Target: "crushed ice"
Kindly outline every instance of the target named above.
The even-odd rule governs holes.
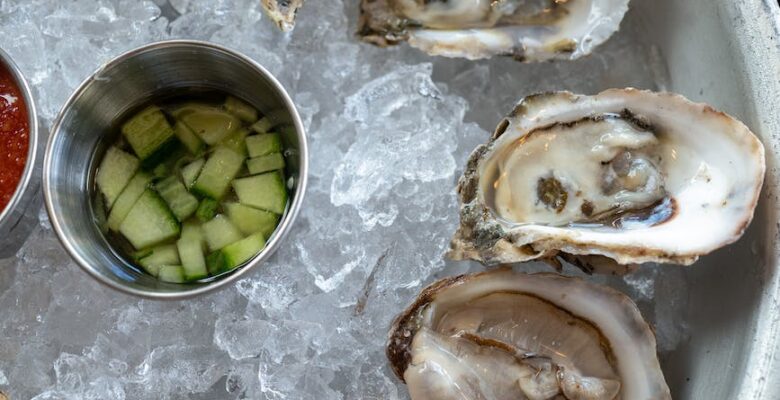
[[[44,214],[26,246],[14,257],[0,262],[0,389],[19,399],[198,399],[229,398],[305,399],[406,398],[406,392],[387,367],[383,347],[389,322],[426,283],[448,274],[480,269],[469,263],[446,263],[442,258],[458,219],[454,187],[461,166],[474,146],[484,141],[496,122],[521,96],[539,91],[563,89],[587,93],[614,86],[656,87],[651,62],[635,42],[638,33],[626,28],[592,56],[575,62],[525,65],[506,59],[476,62],[430,58],[405,46],[384,50],[358,43],[353,34],[357,16],[357,1],[319,0],[306,3],[294,32],[284,36],[261,13],[258,0],[76,0],[65,2],[43,0],[0,0],[0,47],[12,54],[33,86],[43,124],[48,126],[72,90],[103,61],[144,43],[169,38],[189,38],[215,41],[246,53],[274,73],[293,96],[307,128],[311,151],[310,187],[302,214],[282,247],[269,262],[231,288],[191,301],[164,303],[136,299],[103,288],[80,270],[59,246]],[[671,351],[686,333],[679,311],[686,286],[663,286],[664,299],[654,308],[651,298],[666,275],[652,273],[622,282],[608,281],[633,295],[657,326],[662,350]]]

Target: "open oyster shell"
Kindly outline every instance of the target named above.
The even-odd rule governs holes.
[[[499,125],[489,142],[474,151],[458,184],[461,207],[461,224],[452,241],[449,256],[454,259],[472,259],[487,264],[521,262],[540,259],[556,263],[559,256],[589,271],[621,273],[640,263],[651,262],[692,264],[698,257],[737,240],[751,221],[761,188],[765,170],[764,149],[759,140],[741,122],[704,104],[693,103],[678,95],[629,89],[612,89],[593,96],[574,95],[568,92],[549,93],[525,97]]]
[[[488,400],[529,399],[655,400],[671,398],[657,359],[654,335],[635,305],[628,297],[614,290],[578,279],[552,274],[526,274],[500,269],[484,273],[458,276],[438,281],[423,290],[416,300],[396,318],[389,334],[386,353],[397,376],[406,382],[413,400],[484,399]]]
[[[587,54],[617,31],[628,6],[628,0],[373,0],[361,0],[358,34],[363,40],[381,46],[393,45],[403,41],[432,55],[476,59],[487,58],[497,55],[507,55],[523,61],[536,61],[554,59],[574,59]]]
[[[304,0],[261,0],[262,5],[266,13],[277,25],[281,30],[286,32],[291,31],[294,27],[296,13],[303,4]]]

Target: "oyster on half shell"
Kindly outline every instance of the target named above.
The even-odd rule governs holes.
[[[655,337],[633,302],[626,296],[612,289],[556,274],[523,274],[505,268],[484,273],[453,277],[436,282],[423,290],[414,303],[397,317],[389,333],[387,355],[397,376],[405,381],[413,400],[483,399],[488,400],[532,399],[651,400],[672,399],[657,359]]]
[[[574,59],[587,54],[617,31],[628,6],[628,0],[361,0],[358,34],[363,40],[381,46],[393,45],[403,41],[432,55],[476,59],[487,58],[497,55],[507,55],[523,61],[536,61],[554,59]]]
[[[559,256],[589,271],[625,273],[636,264],[651,262],[692,264],[698,257],[737,240],[751,221],[762,185],[765,169],[764,148],[754,134],[741,122],[704,104],[693,103],[678,95],[629,89],[611,89],[594,96],[575,95],[566,91],[525,97],[499,125],[488,144],[479,146],[472,154],[458,185],[461,223],[451,243],[450,258],[471,259],[487,264],[522,262],[537,259],[558,263]]]

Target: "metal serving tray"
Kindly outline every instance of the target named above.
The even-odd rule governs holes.
[[[780,8],[775,0],[632,0],[629,14],[621,26],[630,36],[617,34],[604,45],[621,50],[621,46],[647,46],[634,52],[659,59],[657,65],[648,61],[645,71],[636,71],[638,58],[626,60],[598,56],[575,62],[526,65],[500,58],[479,62],[430,58],[405,46],[382,54],[381,63],[433,64],[433,80],[469,101],[468,121],[478,123],[486,135],[472,140],[487,140],[487,133],[516,100],[535,91],[565,89],[591,94],[608,87],[632,85],[678,92],[695,101],[704,101],[739,118],[761,137],[767,151],[767,172],[761,200],[749,230],[739,242],[707,256],[691,267],[663,266],[667,280],[682,279],[688,291],[680,316],[665,320],[685,325],[689,336],[674,345],[674,351],[662,352],[662,366],[674,398],[700,400],[780,400],[780,274],[778,270],[778,213],[780,209],[779,174],[776,156],[780,150]],[[218,295],[202,300],[177,303],[138,303],[133,299],[90,285],[87,275],[71,273],[66,253],[57,246],[52,232],[41,228],[14,259],[0,260],[0,316],[11,324],[21,323],[31,330],[13,329],[16,336],[0,339],[0,371],[0,388],[16,398],[30,397],[53,387],[55,379],[52,365],[62,352],[74,361],[89,358],[91,349],[108,349],[112,340],[128,338],[115,330],[119,311],[129,314],[143,308],[154,318],[197,315],[212,322],[192,326],[211,333],[217,305],[225,309],[241,299],[233,290],[226,301]],[[273,40],[291,54],[299,54],[303,39],[315,43],[332,33],[325,28],[334,27],[341,39],[354,33],[357,0],[309,0],[299,14],[299,28],[284,40],[266,31],[256,37],[267,42],[256,49],[246,42],[249,56],[270,65],[295,98],[302,72],[317,77],[321,66],[301,56],[300,65],[281,65],[282,57],[264,52]],[[406,390],[400,382],[385,380],[386,362],[380,349],[387,326],[377,323],[359,341],[374,350],[364,369],[377,369],[373,384],[391,394],[378,398],[407,399]],[[192,327],[148,327],[131,332],[139,333],[126,376],[158,349],[166,349],[165,335],[186,335]],[[222,378],[232,364],[250,365],[252,380],[257,381],[258,372],[255,358],[232,361],[211,343],[210,333],[206,334],[197,348]],[[491,72],[489,87],[476,90],[469,77],[459,80],[436,77],[457,76],[462,72]],[[426,281],[478,266],[448,262],[443,270],[427,271]],[[35,359],[24,353],[26,342],[52,343],[45,359]],[[58,292],[75,291],[67,300],[74,308],[50,307],[52,290],[59,285]],[[393,305],[385,310],[388,319],[401,310],[390,295],[380,304],[380,294],[374,293],[368,307]],[[200,26],[176,34],[212,41],[210,30]],[[341,91],[352,92],[378,76],[345,77],[356,84],[341,86]],[[56,98],[38,99],[42,117],[51,119]],[[212,392],[190,398],[226,398],[224,381],[220,380]],[[40,294],[20,293],[8,283],[24,278],[23,287],[40,287]],[[354,269],[354,286],[375,279],[367,270]],[[25,261],[27,255],[59,261],[44,268]],[[68,334],[79,322],[86,315],[92,316],[81,335]],[[301,28],[313,28],[315,18],[331,18],[313,35]],[[301,398],[305,387],[292,386],[286,398]],[[328,390],[343,392],[353,382],[343,379]],[[595,65],[601,68],[592,81],[582,67]],[[312,278],[299,270],[283,272],[298,273],[313,292]],[[21,40],[17,54],[31,54],[30,44]],[[490,107],[500,102],[502,109],[487,109],[479,100],[491,96]],[[335,118],[345,112],[333,105],[322,103]],[[327,318],[344,317],[345,309],[333,307]],[[159,0],[165,17],[172,13],[171,2]],[[51,78],[34,86],[58,84],[64,93],[66,85]],[[534,75],[543,72],[551,83],[536,84]],[[23,67],[35,72],[38,58],[30,58]],[[22,309],[14,301],[23,297],[33,303]],[[662,78],[654,82],[642,79],[649,71]],[[16,45],[15,37],[0,41],[4,48]],[[343,398],[372,398],[362,391]],[[324,194],[318,193],[323,207],[332,207]],[[254,278],[260,281],[269,275],[259,271]],[[127,398],[136,398],[130,381]],[[246,25],[251,29],[274,28],[262,25]],[[315,271],[330,276],[340,265],[331,270]],[[40,21],[24,21],[35,29]],[[349,348],[333,356],[359,351]],[[446,182],[447,190],[454,190],[454,182]],[[267,286],[285,284],[280,278]],[[301,371],[293,369],[279,374],[295,374]],[[84,376],[84,385],[96,377]],[[292,249],[282,256],[293,259]],[[50,28],[57,28],[54,13]],[[379,236],[379,229],[364,234]],[[437,231],[438,238],[452,234]],[[306,104],[306,95],[295,100]],[[641,35],[635,43],[632,31]],[[355,390],[371,390],[371,384]],[[74,3],[57,2],[57,7]],[[56,277],[67,279],[52,284]],[[257,24],[271,24],[265,18]],[[248,398],[260,398],[256,391]],[[303,269],[300,261],[292,267]],[[245,317],[241,310],[234,316]]]
[[[762,139],[767,151],[767,174],[761,199],[750,229],[737,244],[705,257],[696,266],[683,270],[689,289],[687,318],[691,331],[691,339],[682,345],[664,363],[665,375],[676,399],[780,399],[780,275],[778,271],[778,182],[777,157],[780,141],[780,11],[776,0],[747,1],[735,0],[633,1],[650,35],[647,40],[659,47],[667,66],[669,90],[681,93],[694,100],[705,101],[741,119]]]

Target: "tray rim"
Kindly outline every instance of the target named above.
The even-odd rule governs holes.
[[[722,18],[739,19],[744,23],[732,25],[742,57],[738,61],[742,68],[741,78],[748,93],[755,100],[752,109],[755,131],[760,132],[766,148],[767,168],[762,201],[772,219],[764,224],[765,234],[772,246],[767,246],[760,257],[766,260],[763,271],[761,292],[758,296],[760,302],[754,316],[756,322],[752,330],[754,334],[745,365],[751,366],[744,373],[741,385],[735,392],[737,399],[760,399],[771,400],[780,399],[780,345],[780,271],[777,264],[780,259],[780,238],[777,217],[780,212],[780,199],[778,193],[780,186],[780,175],[777,168],[780,155],[780,102],[776,95],[780,90],[780,37],[780,6],[776,0],[725,2],[728,15]]]

